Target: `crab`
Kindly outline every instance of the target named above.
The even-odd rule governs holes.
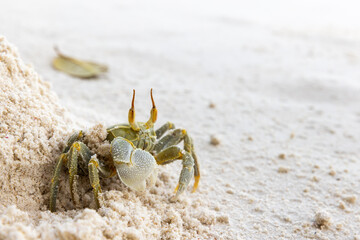
[[[69,172],[69,181],[72,201],[77,205],[79,199],[76,188],[76,181],[78,173],[88,175],[92,186],[95,203],[97,208],[101,207],[101,193],[100,178],[109,178],[117,175],[124,184],[131,189],[137,191],[144,191],[148,182],[150,186],[154,185],[157,177],[157,166],[167,164],[178,160],[182,160],[182,168],[177,186],[171,200],[176,201],[181,193],[183,193],[189,184],[193,175],[195,179],[192,191],[193,193],[197,189],[200,178],[200,170],[192,139],[185,129],[175,129],[174,123],[168,122],[155,131],[154,124],[157,119],[157,111],[151,89],[150,93],[152,104],[152,108],[150,114],[150,119],[146,122],[135,122],[135,109],[134,105],[135,97],[135,90],[133,90],[133,95],[131,105],[128,115],[128,124],[118,124],[107,128],[107,135],[106,140],[110,142],[110,150],[111,160],[106,160],[98,159],[96,155],[83,142],[85,135],[83,131],[78,131],[70,136],[65,147],[56,164],[51,182],[49,207],[52,212],[56,212],[56,200],[59,188],[59,179],[62,168],[65,165]],[[183,149],[176,145],[183,141],[184,145]]]

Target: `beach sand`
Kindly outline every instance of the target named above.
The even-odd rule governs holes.
[[[291,4],[285,1],[242,3],[234,1],[184,1],[177,3],[157,0],[153,2],[139,1],[109,1],[100,5],[93,1],[86,3],[63,1],[57,4],[41,1],[16,3],[8,0],[0,10],[0,65],[0,239],[360,239],[360,126],[360,44],[360,27],[355,7],[350,9],[339,3],[326,1]],[[54,166],[67,138],[74,130],[84,129],[93,143],[93,150],[101,154],[104,127],[126,122],[132,95],[132,89],[136,89],[136,118],[140,121],[147,121],[151,107],[149,88],[153,88],[158,114],[157,128],[168,121],[187,130],[194,140],[202,174],[198,190],[192,194],[189,188],[176,203],[169,200],[176,186],[181,168],[180,162],[159,167],[159,176],[154,187],[140,194],[129,189],[116,177],[102,181],[104,203],[100,209],[95,210],[90,183],[86,177],[79,177],[78,186],[81,203],[77,207],[71,202],[66,169],[62,173],[56,214],[48,210],[50,183]],[[54,44],[65,54],[106,64],[110,71],[92,80],[77,79],[56,71],[51,66]],[[357,4],[350,1],[347,6]]]

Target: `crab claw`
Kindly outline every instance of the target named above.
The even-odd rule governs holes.
[[[121,137],[117,137],[112,141],[111,146],[111,151],[113,158],[114,164],[116,168],[118,175],[122,182],[131,189],[138,191],[144,191],[146,186],[146,180],[151,177],[157,165],[155,160],[153,156],[148,152],[141,149],[137,149],[131,142]]]

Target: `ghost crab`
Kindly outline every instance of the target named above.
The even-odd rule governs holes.
[[[59,177],[63,164],[69,169],[69,181],[72,201],[76,204],[78,201],[76,186],[76,179],[79,166],[81,174],[89,175],[91,187],[92,185],[96,208],[100,207],[101,188],[99,178],[109,178],[117,174],[121,181],[129,188],[136,191],[144,191],[147,179],[152,186],[155,183],[157,175],[157,165],[164,165],[172,162],[176,160],[182,160],[182,168],[177,186],[172,200],[176,200],[181,193],[187,188],[194,174],[195,180],[192,192],[196,191],[200,178],[200,174],[199,167],[192,140],[184,129],[175,129],[174,124],[168,122],[155,131],[154,124],[157,119],[157,110],[154,101],[151,88],[150,95],[151,95],[152,107],[150,114],[150,119],[145,123],[135,121],[135,110],[134,106],[135,94],[134,89],[131,107],[128,114],[128,120],[129,124],[120,124],[107,128],[107,135],[106,139],[111,143],[110,152],[113,160],[108,161],[100,161],[94,153],[83,143],[84,135],[83,131],[76,132],[69,138],[65,147],[56,164],[53,177],[51,181],[50,198],[50,211],[56,212],[56,201],[59,185]],[[183,149],[176,145],[182,141],[185,143]],[[162,136],[167,132],[166,136]]]

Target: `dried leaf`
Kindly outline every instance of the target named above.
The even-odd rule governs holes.
[[[105,72],[108,70],[107,66],[100,64],[88,61],[85,61],[66,56],[59,52],[59,51],[56,47],[55,50],[57,52],[58,56],[53,59],[53,67],[58,70],[66,73],[73,76],[81,78],[91,78],[96,77],[100,74]]]

